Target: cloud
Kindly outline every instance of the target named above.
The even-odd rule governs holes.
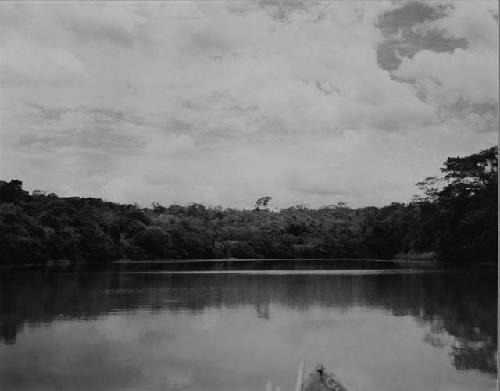
[[[480,0],[473,3],[469,2],[447,2],[449,8],[450,6],[450,11],[445,17],[424,23],[420,28],[425,31],[438,30],[443,30],[448,37],[462,39],[466,39],[470,48],[475,51],[489,50],[494,51],[498,50],[498,20],[495,20],[494,13],[498,14],[498,3],[494,1],[485,1]]]
[[[136,194],[144,187],[144,182],[140,178],[127,176],[129,177],[122,177],[114,178],[101,187],[98,192],[104,199],[115,202],[128,203],[128,199],[131,195]]]
[[[316,195],[323,196],[344,197],[349,193],[349,189],[346,189],[344,183],[335,183],[335,179],[332,182],[332,178],[319,178],[309,179],[310,175],[305,176],[300,174],[296,171],[293,171],[287,174],[286,180],[287,186],[292,190],[304,195]]]
[[[311,19],[311,11],[317,9],[321,2],[316,0],[313,0],[306,2],[299,0],[290,0],[286,1],[280,0],[260,0],[257,4],[268,12],[276,20],[288,22],[291,17],[302,14]],[[322,14],[312,14],[317,18]]]
[[[47,82],[51,84],[60,85],[82,81],[87,76],[85,64],[73,53],[66,49],[59,47],[41,46],[23,38],[13,36],[8,39],[4,37],[0,45],[0,83],[9,85],[12,84],[41,83]]]
[[[439,23],[453,11],[453,4],[442,4],[438,2],[424,2],[413,1],[401,3],[398,6],[381,13],[377,19],[376,25],[382,33],[384,38],[377,46],[377,56],[378,64],[385,70],[396,70],[400,65],[403,58],[412,58],[419,50],[431,50],[435,52],[452,52],[457,48],[466,48],[469,43],[465,38],[452,36],[442,27],[430,27],[431,25]]]
[[[117,7],[108,3],[96,3],[91,6],[84,4],[72,5],[71,7],[65,6],[58,6],[53,9],[53,12],[57,13],[61,24],[66,30],[74,34],[76,38],[84,41],[98,43],[105,41],[114,44],[128,46],[133,45],[135,40],[141,38],[141,29],[146,20],[137,6],[128,4]]]
[[[149,142],[148,143],[145,149],[145,153],[148,154],[166,156],[164,155],[181,154],[185,154],[190,153],[196,151],[195,144],[193,138],[187,135],[181,134],[175,134],[167,137],[157,137]]]
[[[9,144],[15,146],[44,148],[48,150],[59,148],[72,147],[82,151],[99,149],[111,154],[141,150],[145,147],[145,137],[138,132],[134,119],[118,111],[103,107],[98,109],[85,107],[69,108],[52,108],[37,104],[26,104],[29,110],[22,110],[20,114],[25,121],[22,127],[18,125],[9,131],[4,130],[5,135],[10,134]],[[123,127],[123,123],[129,123],[128,127]],[[16,126],[16,116],[12,123]]]
[[[413,183],[433,173],[448,154],[471,153],[496,141],[492,130],[496,128],[497,84],[494,7],[491,2],[472,11],[470,21],[466,17],[469,8],[461,3],[327,2],[247,2],[83,3],[38,7],[23,2],[0,9],[2,64],[1,140],[2,152],[0,175],[20,177],[37,187],[106,197],[118,201],[151,203],[196,201],[235,206],[251,206],[259,195],[271,194],[277,206],[305,201],[314,206],[336,202],[338,196],[355,205],[410,199]]]
[[[411,59],[403,59],[401,66],[393,73],[398,77],[413,82],[425,97],[436,103],[441,102],[447,103],[451,100],[455,101],[460,98],[477,103],[483,103],[494,102],[498,96],[498,84],[495,77],[497,70],[497,57],[494,51],[486,53],[481,56],[482,61],[478,62],[477,52],[469,50],[456,49],[453,53],[437,53],[430,51],[422,51],[418,53]]]
[[[414,27],[420,34],[438,33],[446,39],[457,40],[464,40],[468,45],[456,48],[450,51],[422,47],[414,55],[401,58],[399,67],[392,72],[395,78],[414,85],[420,98],[434,106],[439,117],[446,120],[456,117],[462,117],[473,125],[472,129],[497,132],[498,79],[498,22],[493,19],[491,12],[497,6],[491,2],[478,2],[473,5],[465,2],[433,4],[446,10],[440,17],[426,19]]]

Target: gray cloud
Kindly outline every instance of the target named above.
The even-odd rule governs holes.
[[[65,114],[72,113],[80,113],[90,116],[95,124],[106,125],[120,124],[127,123],[142,126],[146,126],[154,128],[163,128],[164,126],[160,122],[152,120],[151,115],[143,115],[124,110],[107,107],[97,107],[81,106],[74,108],[52,108],[36,103],[27,102],[26,106],[37,110],[35,117],[48,121],[59,122]]]
[[[87,5],[79,5],[67,6],[63,4],[57,7],[54,11],[58,14],[61,25],[65,30],[71,33],[78,39],[83,41],[99,43],[108,42],[116,45],[131,46],[137,41],[143,41],[147,38],[144,34],[144,27],[147,21],[140,9],[138,9],[132,4],[124,5],[114,10],[99,4],[93,5],[100,11],[96,14],[91,10],[86,9]]]
[[[101,150],[112,153],[121,152],[128,152],[142,150],[145,144],[141,139],[133,136],[122,134],[113,129],[99,126],[93,127],[86,127],[79,129],[70,129],[51,135],[28,133],[21,134],[17,142],[20,146],[27,147],[48,148],[75,147],[81,149],[93,149]]]
[[[398,3],[402,5],[383,13],[378,18],[377,27],[381,29],[384,35],[392,35],[409,28],[418,23],[422,23],[428,20],[433,20],[444,17],[449,13],[451,6],[441,5],[443,4],[418,1],[409,1]]]
[[[177,202],[196,201],[234,206],[249,206],[259,194],[271,194],[278,207],[303,201],[315,206],[332,203],[340,197],[352,205],[380,204],[396,200],[409,200],[414,191],[412,185],[435,171],[447,156],[471,153],[497,141],[494,133],[497,103],[498,25],[494,18],[496,3],[454,2],[451,7],[437,3],[288,1],[180,2],[71,4],[35,6],[29,3],[0,8],[1,27],[2,147],[1,177],[14,177],[63,194],[87,194],[124,202]]]
[[[484,50],[494,44],[490,33],[493,29],[490,22],[491,9],[470,11],[464,3],[417,2],[412,0],[379,15],[376,26],[380,29],[384,38],[377,48],[377,60],[380,67],[389,71],[393,80],[411,85],[420,100],[434,105],[437,119],[443,122],[461,119],[469,124],[477,132],[493,132],[498,130],[498,104],[497,93],[492,94],[492,84],[487,84],[480,73],[491,73],[491,60],[495,55],[491,50]],[[486,60],[481,64],[473,65],[475,56],[482,56]],[[484,67],[483,71],[478,71],[479,67]]]
[[[303,195],[326,196],[344,196],[349,193],[349,189],[346,189],[345,184],[339,183],[332,178],[332,183],[329,181],[318,181],[300,174],[296,170],[287,174],[285,181],[287,187]]]
[[[324,15],[317,7],[323,3],[317,0],[310,0],[306,1],[302,0],[259,0],[257,1],[228,1],[226,5],[228,11],[233,14],[240,15],[246,15],[256,8],[259,8],[263,10],[273,19],[281,23],[289,23],[291,18],[295,15],[300,14],[306,16],[307,20],[315,22],[321,20]],[[314,10],[317,12],[310,12]]]
[[[69,112],[73,110],[66,108],[48,108],[42,105],[34,103],[27,103],[25,104],[29,107],[35,108],[38,112],[39,117],[42,119],[50,121],[60,121],[63,114],[64,114]]]
[[[291,15],[295,13],[305,13],[317,6],[320,2],[316,0],[307,1],[299,0],[259,0],[258,5],[267,11],[275,19],[282,22],[288,22]],[[317,17],[320,15],[316,15]]]
[[[418,51],[425,50],[431,50],[437,52],[452,52],[457,48],[465,48],[469,45],[465,38],[459,38],[449,37],[445,31],[441,30],[418,30],[420,24],[442,18],[448,15],[453,6],[421,2],[408,2],[395,9],[382,13],[379,17],[376,25],[382,32],[384,39],[377,47],[377,59],[378,63],[383,69],[390,70],[394,70],[398,68],[401,63],[401,57],[413,57]]]
[[[34,109],[29,116],[25,116],[29,126],[20,129],[15,137],[8,142],[12,144],[17,144],[23,147],[43,148],[48,149],[72,147],[80,149],[101,150],[114,153],[141,151],[145,145],[145,134],[135,134],[122,128],[123,125],[131,124],[139,126],[152,127],[152,121],[131,113],[126,113],[121,110],[104,107],[99,108],[82,106],[75,108],[51,108],[35,103],[26,103],[26,107]]]
[[[216,30],[208,28],[196,32],[190,36],[190,40],[186,49],[196,56],[202,53],[208,55],[215,56],[219,54],[224,54],[230,51],[232,48],[226,35],[221,34]]]
[[[469,125],[474,128],[474,131],[481,132],[498,133],[498,102],[492,102],[476,103],[468,101],[462,98],[458,98],[457,100],[439,107],[437,111],[439,117],[444,121],[452,119],[472,120]]]
[[[130,33],[130,32],[114,28],[111,26],[89,26],[84,23],[74,24],[76,23],[65,23],[65,28],[75,34],[78,38],[89,41],[99,41],[106,40],[112,43],[128,46],[132,45],[134,41],[134,34]]]

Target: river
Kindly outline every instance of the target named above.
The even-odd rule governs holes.
[[[321,362],[330,369],[353,391],[496,390],[497,316],[497,278],[494,272],[465,271],[391,270],[308,271],[288,273],[283,270],[263,272],[221,273],[173,273],[166,271],[75,271],[30,268],[0,272],[0,390],[47,390],[265,390],[269,381],[285,390],[293,390],[298,364],[305,359],[308,370]]]

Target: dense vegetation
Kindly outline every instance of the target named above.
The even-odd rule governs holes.
[[[163,206],[156,203],[150,208],[118,204],[95,198],[62,198],[35,190],[31,195],[23,189],[20,180],[0,181],[0,262],[4,264],[42,263],[52,260],[67,260],[75,262],[105,262],[121,259],[257,258],[434,258],[440,261],[459,263],[467,261],[495,261],[497,254],[498,148],[493,147],[469,156],[448,158],[442,169],[442,177],[429,177],[417,185],[423,193],[408,204],[396,203],[381,208],[371,207],[353,209],[343,205],[313,209],[300,205],[275,212],[267,209],[268,197],[259,198],[254,210],[209,208],[200,204]]]

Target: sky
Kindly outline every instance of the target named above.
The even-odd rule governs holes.
[[[436,174],[448,156],[465,156],[498,143],[498,3],[494,1],[381,2],[377,1],[231,1],[111,2],[3,2],[0,7],[0,180],[21,179],[28,190],[41,189],[63,196],[101,197],[110,201],[144,205],[198,202],[214,206],[251,208],[259,196],[272,196],[271,207],[279,208],[304,203],[314,208],[342,201],[353,207],[408,202],[417,191],[414,183]]]

